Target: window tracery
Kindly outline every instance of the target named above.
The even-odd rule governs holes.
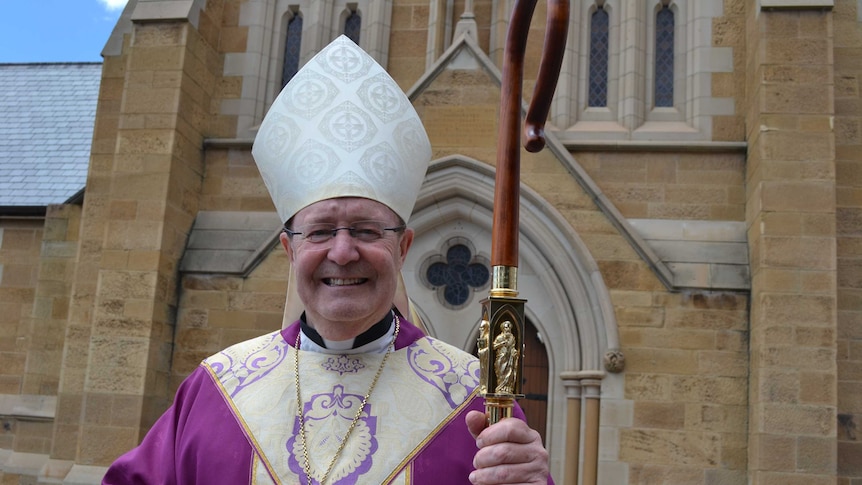
[[[436,291],[440,302],[450,308],[460,308],[472,301],[472,295],[478,290],[486,287],[490,281],[490,271],[488,263],[483,257],[474,254],[474,250],[461,238],[456,238],[447,242],[448,246],[444,251],[427,259],[423,265],[422,275],[427,286]]]
[[[356,10],[355,5],[349,12],[344,22],[343,33],[355,43],[360,46],[360,40],[362,20],[360,15]]]
[[[287,21],[287,30],[284,45],[284,51],[282,71],[282,80],[281,85],[283,88],[298,71],[300,62],[302,38],[303,18],[298,9],[292,15],[291,19]]]
[[[588,107],[607,107],[608,77],[609,39],[609,14],[600,6],[593,12],[590,27],[589,81]]]
[[[668,141],[709,140],[712,136],[712,116],[734,114],[733,98],[718,98],[711,95],[712,73],[733,71],[732,48],[713,46],[711,23],[713,18],[723,15],[721,2],[698,2],[690,0],[572,0],[571,16],[567,52],[549,120],[560,129],[560,141],[574,143],[580,140],[655,140]]]

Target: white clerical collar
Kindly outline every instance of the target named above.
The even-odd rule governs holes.
[[[326,347],[323,347],[307,336],[304,331],[300,331],[300,350],[340,355],[345,354],[374,353],[385,353],[394,336],[395,329],[395,325],[390,325],[388,331],[382,336],[356,348],[353,347],[355,339],[351,339],[339,341],[335,341],[323,339]]]

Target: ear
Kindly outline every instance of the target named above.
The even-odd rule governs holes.
[[[412,244],[415,234],[412,228],[406,228],[401,238],[399,243],[400,249],[400,261],[402,265],[405,263],[406,257],[408,251]]]
[[[294,261],[294,253],[292,248],[290,242],[288,235],[283,230],[279,236],[280,241],[288,256],[291,263],[295,262]]]

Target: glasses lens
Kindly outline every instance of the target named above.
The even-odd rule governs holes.
[[[318,223],[320,224],[312,224],[305,226],[299,228],[299,232],[303,235],[300,236],[305,240],[311,243],[317,244],[325,242],[329,240],[333,237],[333,233],[336,228],[335,224]]]
[[[350,232],[352,236],[362,242],[373,242],[383,237],[385,224],[375,221],[360,221],[352,224]]]

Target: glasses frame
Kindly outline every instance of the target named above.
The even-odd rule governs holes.
[[[283,227],[283,231],[292,242],[296,236],[299,242],[310,244],[313,247],[319,247],[322,249],[329,246],[335,239],[339,231],[346,230],[351,238],[353,240],[364,243],[372,243],[382,239],[385,235],[385,231],[390,231],[396,233],[402,233],[406,228],[406,224],[402,224],[397,226],[379,228],[384,232],[379,238],[369,241],[364,241],[356,235],[357,229],[355,225],[369,222],[378,223],[381,225],[386,224],[381,221],[366,220],[362,221],[354,221],[350,226],[335,227],[330,230],[330,234],[328,238],[322,241],[315,242],[308,239],[304,232],[291,230],[287,227]],[[321,225],[330,225],[327,223],[318,223]],[[318,224],[309,224],[313,226]]]

